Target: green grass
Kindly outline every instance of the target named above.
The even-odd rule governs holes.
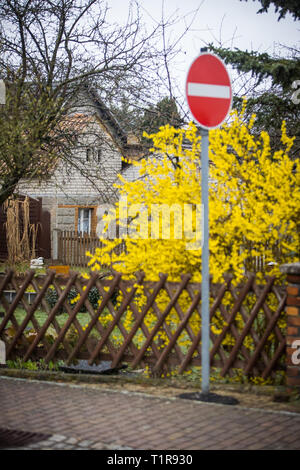
[[[42,326],[48,318],[48,314],[44,311],[40,310],[36,310],[34,314],[34,318],[38,321],[39,325]],[[86,324],[90,322],[91,318],[88,313],[78,313],[76,318],[79,322],[81,326],[85,326]],[[20,325],[26,316],[26,311],[21,308],[17,308],[14,313],[16,319],[19,325]],[[55,317],[60,327],[64,325],[69,317],[68,313],[62,313]],[[28,323],[28,327],[33,327],[32,321]],[[11,322],[7,325],[10,326]]]

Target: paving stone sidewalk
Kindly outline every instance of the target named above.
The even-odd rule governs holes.
[[[209,404],[177,398],[168,398],[111,389],[89,388],[82,385],[62,384],[4,377],[0,377],[0,428],[41,433],[49,435],[48,439],[23,447],[27,449],[108,449],[120,450],[124,449],[153,450],[207,450],[212,449],[245,450],[271,449],[300,450],[300,414],[285,412],[275,412],[228,405]]]

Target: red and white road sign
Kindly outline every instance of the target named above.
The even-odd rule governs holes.
[[[226,67],[221,59],[215,55],[210,53],[203,53],[194,60],[189,69],[186,81],[186,96],[189,108],[193,116],[202,128],[211,129],[219,127],[226,118],[231,108],[232,98],[232,90],[230,77]]]

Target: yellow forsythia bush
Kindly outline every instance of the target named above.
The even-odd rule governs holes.
[[[300,180],[300,160],[289,158],[294,138],[287,135],[286,126],[282,123],[281,147],[276,152],[271,151],[269,134],[263,131],[257,138],[252,132],[255,116],[246,124],[243,118],[244,108],[240,114],[233,111],[227,124],[209,132],[210,186],[209,192],[210,254],[210,272],[214,283],[223,282],[224,273],[231,273],[236,286],[243,278],[246,270],[251,270],[254,257],[263,257],[265,265],[273,263],[267,274],[279,275],[279,264],[299,260]],[[129,279],[134,279],[137,272],[144,271],[146,280],[159,280],[159,273],[167,273],[169,281],[180,281],[181,273],[191,273],[193,282],[201,282],[201,245],[199,241],[199,208],[201,204],[201,184],[200,171],[201,137],[195,125],[191,122],[187,128],[176,129],[167,125],[161,128],[158,133],[147,136],[153,141],[152,156],[132,163],[138,171],[140,177],[134,181],[128,181],[121,175],[117,186],[121,197],[115,208],[106,218],[107,227],[116,220],[123,235],[110,241],[103,236],[103,247],[90,254],[92,271],[105,263]],[[169,225],[165,228],[161,218],[155,219],[149,216],[149,208],[161,206],[171,207]],[[212,322],[212,331],[216,336],[221,332],[225,321],[218,311]],[[177,311],[173,308],[166,319],[170,331],[174,331],[180,319]],[[198,312],[194,312],[189,324],[195,334],[199,331],[201,320]],[[161,311],[170,299],[164,290],[157,298],[157,305]],[[160,348],[169,342],[165,329],[161,329],[156,338]],[[184,351],[192,342],[187,334],[182,334],[177,342]],[[150,310],[144,323],[151,330],[156,321],[155,311]],[[186,292],[178,301],[184,313],[191,300]],[[142,287],[138,287],[137,307],[142,308],[146,300]],[[123,324],[129,330],[135,318],[129,310]],[[254,347],[252,338],[247,336],[243,345],[250,350]],[[242,316],[238,315],[235,324],[240,332],[244,323]],[[228,334],[224,341],[230,348],[235,340]],[[228,292],[223,303],[229,307],[233,300]],[[125,244],[126,250],[117,249],[121,242]],[[181,209],[182,223],[176,224]],[[248,301],[250,310],[253,302],[250,297]],[[256,328],[263,318],[258,316]],[[141,342],[144,338],[143,333],[139,330]],[[128,219],[130,223],[130,236],[128,236]],[[126,213],[124,217],[124,201],[126,201]]]
[[[233,111],[229,123],[209,132],[210,185],[209,200],[210,243],[210,271],[214,282],[222,282],[224,273],[232,273],[237,282],[244,276],[246,266],[254,257],[263,256],[265,264],[276,261],[269,274],[279,274],[279,265],[284,262],[292,262],[299,259],[300,237],[299,233],[300,207],[300,168],[299,159],[291,159],[289,155],[294,139],[287,136],[285,123],[282,124],[282,147],[271,154],[269,135],[263,131],[257,139],[251,132],[255,116],[246,125],[243,121],[243,115]],[[135,181],[127,181],[121,176],[117,188],[128,206],[127,215],[134,234],[125,239],[126,251],[119,253],[116,249],[122,239],[102,240],[105,246],[91,254],[90,266],[95,269],[104,264],[108,264],[130,278],[138,271],[145,271],[146,279],[158,280],[158,273],[168,273],[168,280],[179,281],[181,273],[192,273],[192,281],[201,281],[201,247],[195,243],[196,250],[191,243],[196,241],[196,206],[201,207],[200,161],[201,137],[194,124],[190,123],[187,129],[178,129],[168,126],[162,127],[158,133],[148,136],[153,142],[153,156],[134,163],[141,177]],[[184,214],[183,224],[190,222],[194,238],[178,235],[172,227],[177,215],[176,210],[170,216],[170,238],[161,238],[163,227],[159,226],[159,238],[151,238],[152,225],[147,211],[151,206],[164,204],[169,207],[175,204],[177,208],[188,204],[193,210]],[[114,212],[107,215],[107,224],[116,217],[122,227],[122,202],[120,198]],[[146,211],[138,210],[140,204]],[[175,158],[178,164],[174,165]]]

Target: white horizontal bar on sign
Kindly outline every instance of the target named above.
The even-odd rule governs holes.
[[[190,96],[204,97],[217,98],[225,98],[229,99],[230,97],[230,87],[228,86],[199,83],[195,83],[189,82],[188,85],[187,94]]]

